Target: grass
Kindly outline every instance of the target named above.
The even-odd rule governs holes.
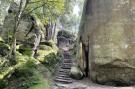
[[[35,76],[39,81],[38,83],[34,85],[27,89],[50,89],[50,83],[48,79],[45,79],[44,75],[38,71],[36,71]]]
[[[28,63],[22,65],[17,68],[19,69],[15,70],[16,71],[12,74],[11,78],[8,79],[8,85],[5,86],[8,86],[4,89],[51,89],[49,88],[50,84],[49,84],[50,82],[48,81],[50,81],[48,77],[49,76],[46,71],[43,71],[47,69],[42,65],[40,64],[36,65],[34,64],[33,66],[32,62],[28,62]],[[48,76],[45,76],[46,75]]]

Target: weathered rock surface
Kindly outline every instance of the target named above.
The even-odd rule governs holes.
[[[3,27],[0,23],[0,35],[1,35]]]
[[[36,51],[38,46],[39,46],[40,41],[44,42],[45,40],[45,30],[44,26],[39,19],[28,14],[27,15],[25,11],[24,14],[23,12],[20,20],[19,25],[20,26],[18,26],[16,34],[17,44],[22,44],[31,46],[31,49],[34,51]],[[18,7],[19,8],[17,4],[14,2],[12,3],[11,3],[9,8],[8,10],[8,14],[5,18],[2,31],[2,37],[6,42],[10,43],[12,38],[13,32],[15,28],[15,18],[17,17],[15,17],[18,11]],[[33,51],[32,57],[35,53]]]
[[[84,47],[83,46],[82,57],[85,64],[87,60],[88,57],[89,63],[89,72],[90,70],[89,77],[95,82],[96,82],[104,84],[107,82],[115,83],[117,85],[126,85],[135,84],[135,33],[135,1],[133,0],[86,0],[86,4],[85,5],[81,24],[80,29],[80,40],[82,43]],[[84,68],[85,71],[85,65],[83,68]],[[88,55],[86,55],[87,53],[88,51]]]
[[[70,76],[73,78],[78,80],[83,78],[83,74],[80,69],[76,66],[72,66],[70,72]]]

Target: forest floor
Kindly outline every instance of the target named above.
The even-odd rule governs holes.
[[[56,86],[51,89],[135,89],[135,86],[129,87],[117,87],[109,86],[101,85],[93,83],[89,80],[88,79],[85,79],[81,80],[77,80],[70,84],[58,84],[58,83],[54,85]]]

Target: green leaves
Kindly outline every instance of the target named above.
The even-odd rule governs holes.
[[[35,15],[45,24],[51,21],[52,21],[52,22],[56,20],[58,16],[59,17],[62,13],[63,15],[65,8],[65,1],[63,0],[33,0],[29,1],[29,2],[26,9],[27,12],[32,15]]]

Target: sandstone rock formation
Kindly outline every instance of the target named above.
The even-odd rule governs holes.
[[[37,51],[38,44],[39,46],[40,41],[45,41],[45,30],[44,26],[40,21],[39,19],[32,16],[28,14],[27,15],[25,11],[23,14],[22,12],[22,16],[18,27],[18,31],[16,32],[17,44],[22,44],[31,46],[31,49],[35,51],[36,49]],[[8,43],[10,43],[14,29],[15,23],[15,18],[17,17],[15,17],[18,11],[18,7],[19,8],[17,4],[14,2],[12,3],[11,3],[9,8],[8,10],[8,14],[5,18],[2,31],[2,38]],[[34,53],[33,54],[34,56]]]
[[[82,60],[84,60],[80,63],[81,67],[86,73],[92,80],[92,81],[104,84],[108,82],[112,82],[116,84],[118,82],[126,85],[135,84],[135,1],[133,0],[86,0],[85,3],[84,10],[80,27],[79,38],[82,45]],[[81,65],[83,61],[84,65]]]

